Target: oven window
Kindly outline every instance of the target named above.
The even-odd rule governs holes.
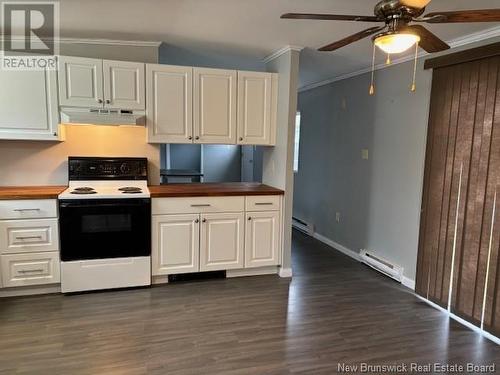
[[[132,219],[130,214],[98,214],[94,215],[83,215],[81,219],[82,233],[92,233],[115,232],[128,232],[132,230]]]

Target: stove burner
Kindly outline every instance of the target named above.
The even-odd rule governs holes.
[[[79,188],[75,188],[72,192],[71,190],[71,194],[83,194],[81,195],[88,194],[96,194],[97,192],[91,187],[77,187]]]
[[[138,187],[123,187],[118,189],[120,191],[124,194],[135,194],[142,193],[142,189]]]

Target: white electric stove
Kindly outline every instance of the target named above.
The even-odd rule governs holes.
[[[147,187],[147,158],[99,158],[69,157],[69,187],[59,195],[60,234],[61,242],[61,288],[63,293],[93,290],[142,286],[151,284],[151,207],[150,194]]]

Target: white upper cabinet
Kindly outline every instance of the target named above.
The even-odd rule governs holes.
[[[203,68],[194,68],[194,131],[195,143],[232,144],[236,144],[236,115],[237,105],[236,101],[237,97],[237,72],[232,70],[209,69]]]
[[[276,141],[276,118],[277,82],[278,78],[277,74],[256,72],[238,71],[238,116],[237,120],[238,138],[238,144],[247,145],[274,145]]]
[[[59,61],[59,102],[61,106],[93,108],[101,108],[135,110],[145,110],[145,81],[144,64],[140,63],[121,61],[113,61],[88,58],[60,56]]]
[[[193,68],[188,67],[152,64],[148,64],[146,68],[147,96],[147,118],[148,140],[152,143],[192,143],[193,139],[193,119],[192,115],[193,107]]]
[[[59,62],[59,102],[61,106],[86,107],[102,107],[104,102],[103,97],[103,60],[87,58],[60,56],[58,60]]]
[[[0,139],[53,140],[60,140],[58,103],[57,86],[57,73],[53,71],[16,71],[0,70]]]
[[[145,66],[143,63],[103,60],[104,95],[105,107],[116,109],[125,108],[131,110],[145,110]]]

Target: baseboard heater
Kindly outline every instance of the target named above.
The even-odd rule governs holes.
[[[292,217],[292,226],[298,230],[308,235],[312,236],[314,233],[314,227],[313,225],[295,217]]]
[[[393,264],[387,260],[373,254],[365,250],[361,250],[360,255],[361,261],[370,267],[387,276],[401,283],[403,279],[403,267],[398,266]]]

